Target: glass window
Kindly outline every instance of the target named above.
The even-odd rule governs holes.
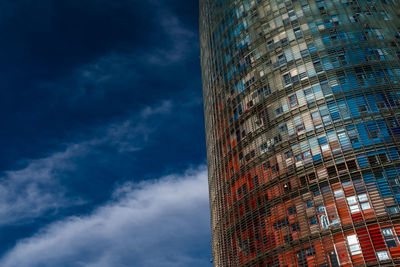
[[[311,158],[311,152],[309,151],[307,151],[303,153],[303,157],[304,159]]]
[[[318,138],[318,144],[321,145],[326,144],[328,141],[327,137],[325,136]]]
[[[326,212],[325,211],[325,207],[323,206],[318,206],[317,208],[317,212],[320,213]]]
[[[360,209],[358,205],[351,205],[353,206],[349,206],[350,210],[351,213],[355,213],[360,212]]]
[[[288,214],[291,215],[296,213],[296,207],[294,206],[290,207],[288,209]]]
[[[357,201],[356,196],[350,196],[352,197],[347,197],[347,201],[349,205],[352,205],[357,203]]]
[[[321,190],[323,194],[325,194],[331,192],[331,187],[328,185],[324,185],[326,186],[322,186]]]
[[[371,165],[375,165],[379,164],[378,159],[377,161],[376,155],[371,155],[373,156],[368,156],[367,159],[369,164]]]
[[[281,133],[287,131],[288,129],[286,123],[282,123],[284,124],[279,125],[279,130]]]
[[[386,153],[380,153],[382,154],[378,154],[379,160],[383,163],[385,163],[389,161],[387,156]]]
[[[259,183],[258,176],[255,176],[253,179],[254,186],[257,187],[259,186]]]
[[[347,240],[349,247],[349,248],[351,255],[356,255],[361,254],[361,249],[359,243],[359,242],[356,235],[354,234],[355,235],[351,235],[347,236]]]
[[[278,61],[280,65],[287,63],[286,62],[286,58],[284,54],[278,56]]]
[[[294,33],[296,37],[297,38],[301,38],[302,37],[302,33],[300,27],[297,27],[293,29]]]
[[[350,137],[350,142],[353,144],[359,142],[358,135],[355,129],[352,129],[348,131],[349,139]]]
[[[290,74],[285,74],[283,77],[283,78],[285,85],[287,85],[291,84],[291,78]]]
[[[325,214],[320,216],[321,225],[322,229],[326,230],[329,229],[329,223],[326,215]]]
[[[384,228],[383,227],[382,232],[385,238],[386,237],[391,237],[393,236],[393,232],[391,228]]]
[[[306,249],[306,253],[307,257],[309,257],[315,255],[315,251],[314,247],[311,247]]]
[[[337,166],[337,170],[340,172],[340,171],[344,171],[347,170],[345,163],[343,162],[344,163],[339,163],[335,166]]]
[[[292,242],[293,240],[293,238],[291,234],[284,236],[284,239],[286,243]]]
[[[291,188],[290,183],[287,183],[283,185],[284,190],[286,193],[290,192]]]
[[[398,246],[395,240],[396,239],[385,239],[386,243],[389,249],[390,248],[396,247]]]
[[[343,187],[347,187],[352,185],[352,182],[350,181],[345,181],[347,182],[343,182],[342,185]]]
[[[275,110],[276,115],[279,115],[283,113],[283,107],[280,107]]]
[[[319,118],[320,117],[319,112],[314,112],[310,114],[312,115],[311,116],[313,120]]]
[[[366,105],[361,105],[357,108],[359,108],[359,111],[363,113],[363,112],[367,112],[368,110]]]
[[[309,219],[310,225],[316,225],[318,222],[318,220],[316,216],[312,217]]]
[[[304,90],[304,94],[306,97],[312,95],[313,93],[312,89],[310,88],[308,88]]]
[[[398,247],[398,242],[397,238],[394,234],[391,228],[384,228],[383,227],[382,232],[383,235],[388,248]]]
[[[388,254],[387,251],[379,251],[376,253],[379,260],[381,261],[390,259]]]
[[[399,207],[395,206],[390,206],[386,208],[388,209],[387,210],[388,214],[395,214],[400,213],[400,211]]]
[[[366,203],[361,203],[361,206],[362,210],[366,210],[371,209],[370,203],[368,202],[364,202]]]
[[[377,102],[376,104],[379,109],[386,109],[387,107],[385,103],[383,102]]]
[[[365,194],[360,194],[359,193],[358,198],[360,202],[368,201],[368,198],[366,194],[364,193]]]
[[[377,130],[372,130],[374,131],[369,131],[369,135],[371,139],[378,138],[379,136],[379,134]]]
[[[350,114],[351,115],[349,110],[346,104],[344,103],[339,103],[339,109],[341,114],[343,118],[343,119],[347,119],[350,118]]]
[[[336,190],[338,191],[334,191],[334,195],[336,199],[343,197],[344,197],[344,193],[343,190]]]
[[[325,124],[330,124],[331,123],[331,119],[329,115],[325,115],[327,116],[323,116],[322,119]]]
[[[297,125],[296,128],[297,132],[300,132],[304,130],[305,128],[304,129],[304,124],[299,124],[301,125]]]
[[[379,133],[377,128],[375,124],[370,124],[366,126],[368,134],[368,135],[370,139],[380,138],[379,137]]]
[[[327,144],[321,146],[321,151],[324,152],[330,150],[329,145]]]

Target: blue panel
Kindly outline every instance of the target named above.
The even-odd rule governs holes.
[[[348,98],[347,101],[349,107],[352,115],[352,117],[358,117],[360,115],[359,112],[357,104],[354,98]]]
[[[357,126],[357,128],[358,132],[362,141],[362,142],[365,146],[373,144],[369,137],[366,130],[365,125],[363,123],[355,125]]]
[[[381,137],[382,135],[381,141],[391,141],[391,138],[385,122],[383,119],[378,119],[377,122],[380,131]]]
[[[367,166],[369,165],[367,160],[365,156],[358,156],[357,159],[358,165],[361,167]]]
[[[399,159],[399,154],[396,148],[391,148],[390,150],[389,148],[389,153],[390,157],[392,160],[396,160]]]
[[[377,179],[377,183],[382,196],[383,197],[392,197],[393,195],[388,184],[387,180],[383,178],[379,178],[381,179]]]
[[[367,97],[368,103],[372,111],[373,113],[374,111],[374,113],[379,111],[376,105],[376,100],[374,96],[372,95],[367,95]]]
[[[312,159],[313,157],[313,161],[316,161],[322,159],[322,158],[321,154],[316,154],[318,155],[313,155]]]
[[[324,137],[318,138],[318,144],[321,145],[328,143],[327,142],[327,137],[326,136]]]
[[[340,119],[340,115],[339,114],[337,105],[335,103],[332,103],[328,104],[328,106],[332,120],[335,120]]]
[[[375,180],[372,174],[368,173],[367,174],[363,174],[363,178],[365,182],[365,183],[372,182],[370,183],[375,183],[376,185]]]

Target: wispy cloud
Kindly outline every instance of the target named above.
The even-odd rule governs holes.
[[[63,102],[67,100],[70,105],[81,104],[83,101],[86,105],[106,99],[113,93],[126,90],[134,90],[139,79],[140,75],[138,70],[139,64],[136,52],[126,53],[108,52],[99,56],[93,60],[71,70],[64,75],[56,79],[47,81],[41,81],[38,86],[43,89],[47,89],[51,93],[60,97],[59,101]],[[53,92],[56,88],[57,90]]]
[[[157,125],[153,121],[156,115],[158,121],[164,115],[169,113],[173,106],[172,102],[168,101],[163,101],[152,106],[146,106],[136,114],[122,120],[103,125],[96,130],[94,135],[75,143],[68,144],[64,150],[55,152],[46,157],[29,161],[24,168],[5,172],[0,178],[0,225],[15,223],[23,223],[27,220],[32,219],[66,206],[82,204],[84,200],[77,197],[64,197],[68,190],[62,186],[61,180],[66,180],[68,175],[76,175],[79,171],[81,159],[89,157],[92,153],[96,152],[97,148],[103,146],[108,146],[114,149],[109,153],[118,153],[133,152],[141,149],[150,141],[150,137],[153,132],[157,130]]]
[[[57,179],[62,171],[71,170],[75,167],[70,161],[71,157],[76,157],[86,152],[86,148],[79,144],[69,146],[65,151],[55,153],[47,157],[41,159],[33,160],[24,168],[19,170],[5,172],[0,181],[0,225],[19,221],[25,219],[34,218],[50,210],[74,203],[76,204],[78,200],[66,199],[64,196],[65,190],[59,186]]]
[[[163,66],[178,63],[184,61],[189,55],[191,56],[194,51],[199,51],[197,36],[197,33],[186,27],[174,13],[169,10],[168,6],[162,1],[153,1],[154,5],[157,6],[158,16],[160,19],[160,24],[166,37],[164,45],[159,47],[155,47],[153,51],[147,55],[148,60],[150,63]]]
[[[141,117],[144,119],[148,118],[150,116],[160,114],[165,114],[170,112],[172,107],[172,102],[169,100],[165,100],[161,102],[160,105],[153,107],[149,106],[143,109],[141,113]]]
[[[158,124],[160,123],[160,119],[164,116],[168,116],[174,107],[172,101],[168,100],[164,100],[152,106],[147,106],[142,109],[139,114],[122,122],[119,122],[108,127],[106,135],[101,139],[95,139],[95,142],[103,142],[110,143],[120,152],[126,152],[139,150],[144,143],[148,142],[151,134],[158,130]]]
[[[65,266],[84,266],[109,267],[130,266],[151,267],[209,266],[208,255],[198,254],[207,250],[209,243],[209,213],[207,187],[207,171],[203,166],[196,169],[189,170],[182,174],[173,174],[148,182],[138,183],[128,183],[120,187],[115,191],[113,200],[95,210],[92,214],[82,217],[70,217],[64,220],[52,224],[42,230],[34,236],[21,241],[0,260],[2,266],[6,267]]]
[[[151,90],[156,97],[165,98],[160,92],[168,88],[172,93],[189,86],[183,84],[196,79],[197,75],[191,79],[190,75],[182,76],[182,69],[189,70],[194,66],[198,66],[198,62],[189,62],[198,56],[199,51],[197,33],[194,29],[184,23],[180,15],[173,11],[168,1],[150,1],[146,5],[149,10],[152,23],[147,33],[142,29],[136,34],[140,36],[131,36],[132,39],[137,39],[136,43],[141,43],[141,30],[148,40],[148,45],[122,44],[112,46],[108,49],[102,50],[83,61],[66,68],[58,75],[36,80],[35,85],[47,98],[51,99],[50,107],[53,111],[62,108],[67,115],[71,112],[78,112],[90,113],[99,110],[103,113],[122,112],[131,108],[138,101],[149,102],[150,94],[144,93]],[[112,1],[101,1],[95,4],[96,8],[103,10],[108,8],[112,9],[113,5],[120,6],[133,13],[139,8],[137,0],[129,0],[116,3]],[[94,9],[87,2],[87,10]],[[178,77],[180,77],[180,84],[174,84]],[[153,18],[157,18],[155,23]],[[108,109],[103,108],[107,105]]]

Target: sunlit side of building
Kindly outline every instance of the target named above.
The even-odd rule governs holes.
[[[389,266],[400,265],[400,161],[399,152],[400,130],[400,48],[400,0],[335,0],[317,1],[296,0],[290,1],[268,0],[200,0],[200,32],[207,148],[214,261],[215,266],[353,266],[374,265]]]

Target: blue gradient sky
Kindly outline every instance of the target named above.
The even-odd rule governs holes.
[[[207,181],[205,165],[205,145],[198,38],[198,1],[174,0],[95,0],[66,0],[16,1],[0,1],[0,31],[3,35],[0,44],[0,136],[0,266],[10,267],[37,266],[209,266],[211,257]]]

